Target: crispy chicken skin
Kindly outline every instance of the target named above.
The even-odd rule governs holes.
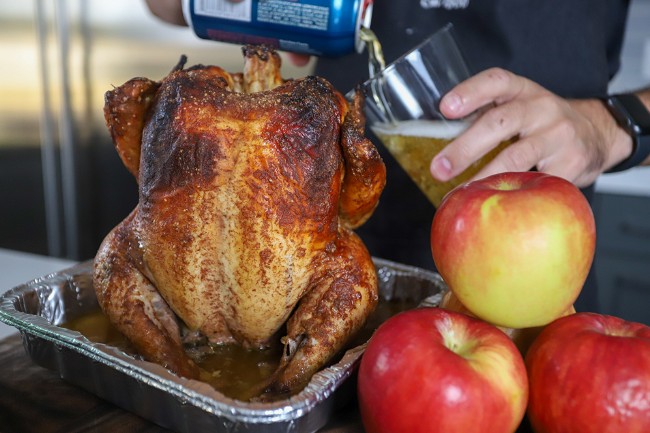
[[[184,69],[185,58],[160,82],[137,77],[105,94],[105,118],[120,158],[139,183],[139,203],[129,216],[108,234],[95,257],[94,283],[100,305],[109,318],[146,359],[163,365],[183,377],[198,378],[199,368],[184,352],[182,330],[197,331],[212,343],[263,347],[286,324],[285,346],[280,365],[263,389],[280,392],[298,392],[364,322],[377,303],[377,276],[371,257],[360,239],[352,232],[372,214],[385,183],[385,167],[376,149],[363,134],[364,121],[360,94],[350,105],[326,80],[314,77],[285,81],[280,77],[280,57],[267,47],[244,47],[244,73],[231,74],[218,67],[201,65]]]

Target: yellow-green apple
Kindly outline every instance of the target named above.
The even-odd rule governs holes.
[[[519,329],[546,325],[570,309],[582,289],[591,265],[595,250],[596,229],[592,211],[586,199],[576,186],[562,178],[537,172],[506,172],[464,184],[451,191],[443,200],[433,219],[431,233],[432,254],[436,267],[451,290],[465,307],[481,319],[503,327]]]
[[[526,356],[530,387],[528,417],[536,433],[650,433],[650,327],[637,323],[629,322],[616,317],[589,313],[578,313],[561,318],[546,326],[531,346]]]
[[[359,403],[363,424],[367,433],[407,432],[487,433],[512,433],[517,429],[525,413],[528,391],[527,377],[522,356],[509,338],[497,328],[479,319],[440,308],[424,307],[397,314],[382,324],[372,336],[362,357],[358,374],[358,389]]]

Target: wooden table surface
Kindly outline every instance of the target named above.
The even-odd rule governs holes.
[[[61,379],[57,373],[44,368],[34,363],[25,352],[20,334],[14,334],[0,341],[0,433],[78,433],[82,432],[105,433],[169,432],[169,431],[134,414],[126,411],[84,390]],[[319,432],[324,433],[362,433],[363,429],[354,399],[348,406],[337,412],[331,421]],[[529,427],[524,423],[517,433],[530,433]]]

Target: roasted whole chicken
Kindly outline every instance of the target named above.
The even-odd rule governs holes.
[[[139,203],[132,213],[106,236],[95,258],[94,283],[100,305],[114,326],[125,335],[145,359],[161,364],[182,377],[198,378],[200,370],[184,349],[187,337],[200,335],[212,344],[237,344],[252,348],[264,348],[277,333],[285,330],[283,355],[274,374],[260,389],[265,392],[298,392],[362,325],[377,303],[377,274],[368,251],[352,229],[362,224],[374,211],[385,183],[385,167],[375,147],[364,135],[363,98],[358,94],[350,104],[324,79],[313,77],[284,81],[280,74],[280,56],[266,47],[250,46],[244,48],[244,73],[229,73],[214,65],[184,68],[185,58],[161,82],[137,77],[105,94],[105,118],[117,150],[125,166],[138,179]]]

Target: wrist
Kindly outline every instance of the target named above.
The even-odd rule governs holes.
[[[596,134],[592,138],[595,142],[595,148],[601,150],[598,152],[601,156],[598,160],[598,168],[601,170],[607,170],[629,157],[632,153],[633,143],[631,136],[619,125],[610,112],[607,107],[604,100],[598,99],[584,99],[580,100],[572,100],[573,105],[589,122]]]
[[[635,95],[630,93],[610,96],[603,101],[612,118],[616,123],[619,131],[613,139],[614,149],[625,149],[622,159],[606,171],[611,172],[622,171],[639,165],[645,161],[650,156],[650,112],[640,98]],[[622,141],[621,130],[630,138],[623,143]],[[621,155],[617,155],[613,160],[617,162]],[[622,148],[620,143],[624,144]]]
[[[601,100],[597,100],[600,113],[602,115],[598,117],[602,120],[603,135],[606,143],[608,143],[608,155],[604,165],[605,173],[617,165],[631,156],[634,144],[632,137],[619,123],[614,117],[608,108],[606,99]]]

